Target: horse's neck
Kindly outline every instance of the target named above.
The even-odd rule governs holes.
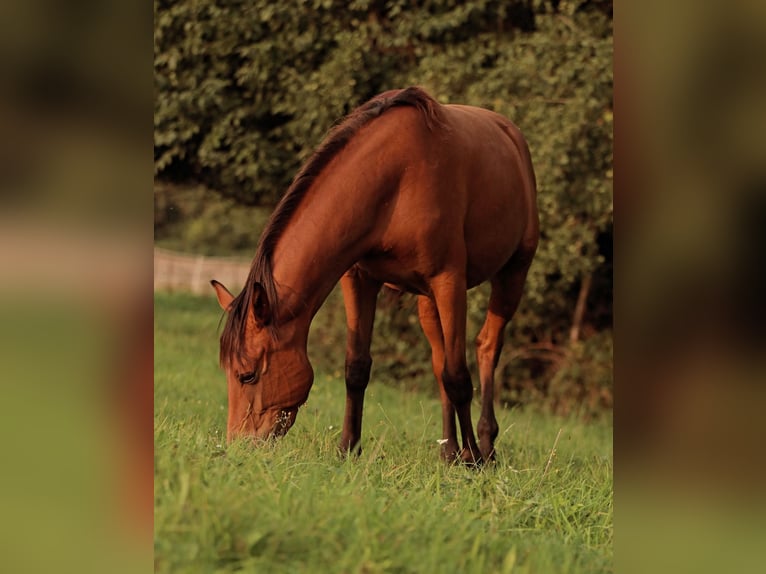
[[[301,203],[277,242],[273,260],[274,278],[276,282],[280,301],[279,315],[287,320],[300,319],[307,329],[313,317],[339,280],[343,273],[355,263],[364,251],[365,240],[370,231],[370,225],[359,217],[360,213],[370,213],[369,206],[348,203],[355,200],[353,191],[325,186],[325,189],[311,190]]]

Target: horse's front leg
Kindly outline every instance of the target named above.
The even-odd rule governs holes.
[[[466,326],[466,287],[465,278],[458,270],[437,276],[431,283],[431,287],[435,304],[439,315],[444,341],[444,368],[442,372],[442,381],[445,392],[455,409],[460,427],[463,447],[460,457],[466,464],[477,465],[482,464],[482,457],[473,431],[471,419],[471,403],[473,392],[471,377],[466,362],[465,350]],[[458,269],[465,269],[463,264]]]
[[[429,297],[421,295],[418,299],[418,312],[422,329],[431,347],[432,368],[439,387],[442,406],[442,430],[441,455],[444,460],[451,463],[459,458],[459,448],[457,440],[455,417],[455,410],[445,390],[442,379],[442,375],[444,367],[444,352],[443,335],[436,305]]]
[[[339,447],[342,453],[361,450],[359,444],[361,435],[364,395],[370,376],[372,362],[370,350],[377,296],[382,284],[370,278],[356,267],[352,267],[341,279],[341,284],[346,312],[347,328],[347,341],[345,367],[346,405],[341,440]]]

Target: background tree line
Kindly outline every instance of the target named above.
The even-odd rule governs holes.
[[[542,236],[521,306],[511,326],[497,377],[503,402],[537,403],[557,412],[597,413],[612,404],[612,1],[570,1],[330,0],[155,0],[155,174],[157,181],[155,226],[158,238],[178,233],[173,218],[186,214],[188,238],[208,249],[254,248],[265,215],[287,188],[292,177],[336,120],[367,99],[383,90],[420,84],[442,103],[467,103],[492,109],[512,119],[527,136],[537,173]],[[380,311],[376,323],[375,376],[412,384],[432,384],[427,346],[416,325],[414,304],[406,298]],[[338,345],[338,351],[326,354],[327,368],[339,370],[342,363],[342,310],[336,293],[329,301],[313,336],[317,344]],[[486,306],[487,289],[474,290],[469,301],[469,337],[478,333]],[[165,190],[168,183],[201,185],[213,192],[203,191],[185,203]]]

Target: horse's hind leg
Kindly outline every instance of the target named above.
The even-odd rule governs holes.
[[[381,284],[371,279],[357,268],[352,268],[341,279],[341,284],[346,312],[347,328],[347,340],[345,369],[346,405],[340,447],[341,452],[348,452],[358,448],[361,435],[364,395],[369,381],[372,362],[370,349],[377,297]]]
[[[465,350],[466,328],[466,283],[464,275],[452,272],[438,276],[431,282],[431,286],[442,329],[444,345],[444,368],[442,374],[442,382],[445,391],[455,409],[460,427],[463,446],[460,459],[470,464],[481,464],[481,457],[472,427],[471,416],[471,403],[473,392],[471,378],[466,362]]]
[[[481,454],[484,461],[494,460],[494,442],[499,432],[494,411],[494,374],[504,339],[504,330],[517,308],[523,291],[523,287],[531,259],[521,254],[516,254],[498,273],[491,282],[492,287],[486,320],[476,339],[476,345],[481,387],[481,413],[477,427]]]
[[[441,451],[442,458],[448,462],[453,462],[456,458],[459,450],[457,440],[454,408],[445,391],[442,379],[442,374],[444,367],[444,346],[441,326],[437,309],[433,301],[426,296],[418,296],[418,314],[422,329],[431,347],[432,368],[439,386],[442,408],[442,425],[443,429]]]

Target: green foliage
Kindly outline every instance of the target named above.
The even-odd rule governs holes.
[[[583,360],[600,366],[611,341],[612,138],[612,2],[598,0],[458,1],[298,0],[241,2],[230,0],[156,0],[155,5],[155,172],[158,180],[199,182],[243,205],[274,205],[293,175],[336,120],[374,94],[396,87],[421,84],[442,103],[466,103],[493,109],[512,119],[527,136],[537,174],[542,236],[520,308],[512,324],[501,364],[502,387],[515,397],[548,396],[549,383],[560,389],[579,351],[568,348],[575,306],[584,278],[593,278],[583,321],[604,335],[585,346]],[[379,365],[385,365],[397,380],[418,374],[406,365],[429,356],[417,328],[413,329],[411,308],[378,312]],[[257,227],[242,218],[243,232],[232,207],[220,212],[210,206],[202,222],[185,231],[184,242],[208,251],[221,244],[227,251],[246,244],[242,237]],[[483,320],[488,293],[478,289],[469,301],[469,332],[473,338]],[[573,396],[581,394],[578,376],[567,376]]]
[[[269,216],[271,210],[267,208],[245,206],[227,198],[223,198],[203,187],[188,188],[164,185],[155,188],[155,240],[158,245],[179,251],[209,255],[240,255],[251,257],[256,247],[260,232]]]
[[[362,453],[359,459],[340,460],[336,452],[344,406],[344,381],[319,370],[308,402],[300,411],[293,429],[281,440],[255,451],[244,441],[225,446],[226,382],[217,364],[216,333],[220,311],[213,298],[161,294],[155,298],[155,568],[156,572],[452,572],[593,573],[613,571],[612,430],[608,419],[587,425],[578,420],[503,409],[499,411],[498,463],[480,472],[445,465],[439,460],[437,439],[441,437],[440,406],[435,398],[374,384],[367,390]]]
[[[587,420],[601,416],[613,408],[612,350],[613,346],[611,331],[604,331],[588,338],[563,347],[540,344],[521,347],[520,351],[510,351],[504,356],[506,363],[501,362],[500,375],[510,383],[504,388],[501,396],[506,403],[512,405],[537,405],[542,411],[567,416],[575,415]],[[542,375],[538,374],[541,362],[552,365]]]

